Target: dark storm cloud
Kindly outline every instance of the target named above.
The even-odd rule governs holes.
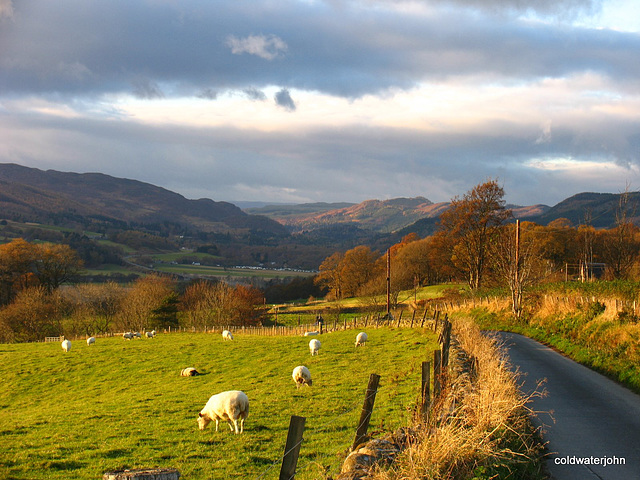
[[[144,99],[153,99],[164,98],[164,94],[158,85],[154,82],[146,78],[137,78],[132,81],[132,85],[133,89],[132,91],[133,95],[139,98]]]
[[[362,10],[350,3],[338,11],[320,2],[312,4],[290,0],[274,2],[215,2],[198,4],[198,8],[187,10],[185,4],[168,2],[119,0],[92,3],[89,9],[83,0],[69,0],[21,2],[8,10],[6,1],[4,11],[11,12],[11,19],[4,18],[0,32],[0,86],[5,92],[59,92],[73,94],[124,92],[139,78],[147,78],[168,96],[177,92],[192,89],[192,97],[206,88],[225,90],[274,85],[286,88],[316,90],[344,96],[358,96],[392,87],[408,88],[419,82],[456,75],[481,74],[510,78],[558,76],[588,70],[602,72],[619,80],[633,82],[640,76],[637,54],[640,44],[638,35],[583,29],[568,29],[561,25],[534,23],[469,12],[445,10],[438,16],[412,15],[391,10]],[[595,7],[592,1],[501,1],[444,0],[434,3],[457,4],[491,10],[504,10],[508,4],[517,9],[545,12]]]
[[[218,93],[218,92],[210,88],[206,88],[201,91],[197,95],[198,98],[213,100],[217,99]]]
[[[243,90],[243,91],[246,96],[251,100],[258,101],[265,101],[267,98],[266,94],[260,90],[259,90],[255,88],[252,87],[248,88]]]
[[[282,89],[276,93],[275,98],[276,104],[290,111],[296,111],[296,105],[287,89]]]

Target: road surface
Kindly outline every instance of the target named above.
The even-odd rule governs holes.
[[[640,480],[640,396],[599,374],[569,359],[540,343],[518,334],[499,332],[491,332],[503,341],[513,367],[517,367],[521,373],[522,390],[526,395],[536,389],[538,380],[545,379],[546,398],[534,398],[530,406],[537,413],[534,422],[543,427],[543,436],[551,453],[547,460],[547,466],[553,478],[559,480]]]

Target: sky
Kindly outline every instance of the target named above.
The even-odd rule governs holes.
[[[68,172],[96,172],[155,184],[194,199],[283,203],[344,202],[423,196],[434,202],[449,201],[488,180],[498,180],[509,204],[555,204],[577,193],[638,191],[640,187],[640,1],[634,0],[117,0],[0,0],[0,162]]]

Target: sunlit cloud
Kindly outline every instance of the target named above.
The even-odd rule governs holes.
[[[232,35],[227,38],[227,43],[232,53],[236,55],[247,54],[254,55],[267,60],[272,60],[286,53],[288,46],[282,39],[274,35],[253,35],[243,38],[239,38]]]

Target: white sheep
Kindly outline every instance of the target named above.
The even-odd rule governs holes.
[[[133,338],[133,333],[131,332],[126,332],[124,333],[123,334],[123,339],[130,340]]]
[[[225,330],[222,332],[222,336],[223,340],[232,340],[234,339],[232,334],[229,330]]]
[[[319,332],[317,331],[309,331],[304,333],[304,336],[314,336],[319,335]]]
[[[298,366],[293,369],[292,377],[295,383],[297,388],[299,388],[303,385],[312,386],[312,381],[310,372],[306,366]]]
[[[218,429],[219,420],[226,420],[233,432],[235,428],[235,434],[242,433],[244,421],[248,416],[249,412],[249,401],[247,396],[244,392],[235,390],[236,391],[227,391],[211,396],[205,406],[199,414],[198,421],[199,429],[204,430],[211,421],[216,421],[216,433]],[[238,419],[240,422],[240,428],[238,428]]]
[[[362,346],[364,346],[368,339],[368,335],[364,332],[361,332],[357,335],[355,343],[355,347]]]
[[[321,346],[321,342],[317,339],[313,339],[309,342],[309,346],[310,350],[312,356],[317,355],[319,350]]]
[[[87,338],[87,345],[89,346],[96,343],[96,338],[92,336],[92,337]]]
[[[200,374],[195,368],[191,367],[188,367],[182,370],[180,375],[183,376],[187,377],[188,376],[195,376]]]
[[[69,352],[71,348],[71,343],[70,341],[65,339],[65,340],[61,342],[61,346],[64,352]]]
[[[154,338],[154,334],[155,335],[153,331],[149,332],[149,331],[145,333],[146,337],[149,338]]]

